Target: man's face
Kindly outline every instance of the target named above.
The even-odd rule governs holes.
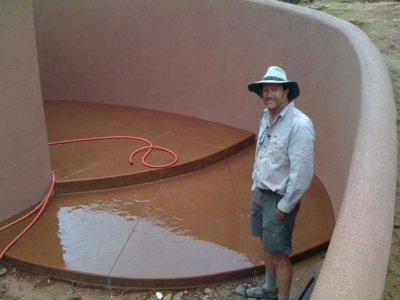
[[[288,96],[289,90],[284,88],[281,84],[264,84],[262,89],[263,101],[265,105],[271,113],[276,115],[286,107],[288,103]]]

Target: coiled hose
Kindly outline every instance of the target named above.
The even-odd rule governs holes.
[[[101,140],[124,139],[140,141],[145,142],[147,145],[139,148],[135,150],[130,154],[129,159],[130,164],[133,165],[133,157],[141,151],[147,150],[145,154],[142,157],[142,164],[150,168],[165,168],[173,165],[177,162],[178,158],[175,152],[167,148],[158,146],[154,146],[149,140],[143,138],[132,136],[104,136],[102,137],[97,137],[77,139],[51,142],[47,145],[51,146],[72,143],[96,141]],[[38,205],[29,212],[16,220],[0,228],[0,232],[14,225],[27,218],[36,212],[37,213],[33,220],[8,244],[0,254],[0,261],[7,251],[30,229],[39,218],[42,214],[50,198],[53,193],[56,181],[54,171],[52,171],[52,175],[51,184],[48,191],[45,196]],[[173,159],[170,163],[157,165],[151,164],[145,161],[148,156],[154,149],[166,152],[171,155]]]

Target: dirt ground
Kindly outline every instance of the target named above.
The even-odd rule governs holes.
[[[228,283],[194,289],[169,291],[165,290],[161,291],[151,290],[144,291],[112,290],[104,288],[88,287],[18,270],[12,267],[0,265],[0,300],[23,299],[58,299],[62,300],[97,299],[161,299],[160,294],[155,293],[162,292],[164,300],[197,299],[203,300],[210,299],[244,299],[234,294],[234,288],[238,282]],[[400,2],[367,2],[331,0],[315,0],[302,2],[301,5],[322,11],[349,21],[364,30],[381,51],[391,75],[395,97],[398,115],[400,111]],[[400,300],[400,182],[398,178],[397,183],[396,210],[390,261],[384,294],[384,300]],[[320,253],[306,261],[295,265],[292,293],[292,299],[297,299],[311,277],[317,274],[323,262],[324,253]],[[252,285],[257,284],[262,279],[259,277],[239,282]],[[400,123],[398,120],[398,137],[400,132]],[[397,168],[400,172],[400,162]]]

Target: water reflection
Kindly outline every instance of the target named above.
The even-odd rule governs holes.
[[[90,206],[85,207],[64,207],[59,210],[57,215],[59,226],[58,234],[62,248],[65,267],[69,269],[85,272],[107,274],[111,269],[115,260],[132,231],[134,225],[136,221],[135,217],[127,218],[121,216],[114,211],[112,212],[92,210]]]
[[[80,205],[60,208],[57,215],[59,225],[58,236],[62,245],[64,263],[66,268],[76,271],[134,278],[155,277],[160,278],[191,276],[221,272],[253,266],[251,259],[246,255],[208,241],[200,240],[192,235],[182,219],[177,217],[168,217],[164,209],[152,207],[151,203],[147,201],[129,202],[114,199],[112,200],[95,202],[87,205]]]
[[[112,272],[112,276],[119,277],[126,277],[133,276],[139,278],[179,278],[212,274],[240,269],[253,266],[252,262],[246,255],[208,241],[196,239],[195,237],[186,234],[182,235],[169,231],[168,228],[159,226],[145,219],[140,219],[136,225],[134,233],[127,243],[125,248],[114,268]]]

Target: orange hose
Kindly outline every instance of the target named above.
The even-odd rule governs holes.
[[[143,150],[148,149],[142,158],[142,164],[148,167],[153,168],[164,168],[173,165],[177,162],[178,158],[176,154],[172,150],[162,147],[158,146],[154,146],[149,140],[143,138],[130,136],[107,136],[103,137],[98,137],[79,139],[68,140],[62,141],[50,142],[48,146],[57,145],[71,143],[93,141],[99,140],[120,139],[138,140],[147,143],[148,145],[140,148],[132,152],[129,158],[130,163],[133,164],[133,156],[139,152]],[[8,244],[0,254],[0,261],[7,251],[29,230],[42,214],[49,200],[54,189],[55,181],[55,175],[52,171],[52,178],[51,185],[48,192],[39,204],[33,209],[28,213],[24,215],[16,220],[0,228],[0,232],[6,229],[27,218],[37,211],[40,210],[35,217],[20,233],[17,237],[13,239],[11,243]],[[167,164],[158,165],[148,164],[145,160],[150,153],[154,149],[163,151],[168,153],[173,156],[173,161]]]
[[[141,141],[147,143],[148,145],[140,148],[132,152],[129,158],[130,163],[133,164],[133,156],[139,152],[143,150],[148,149],[148,151],[143,155],[142,160],[142,164],[150,168],[164,168],[173,165],[177,162],[178,158],[176,154],[172,150],[162,147],[158,146],[154,146],[149,140],[143,138],[131,136],[104,136],[102,137],[97,137],[77,139],[61,141],[53,142],[48,143],[50,146],[71,143],[83,142],[100,140],[121,139],[125,139]],[[146,159],[153,149],[160,150],[168,153],[173,156],[173,161],[167,164],[155,165],[146,163],[145,159]]]
[[[177,162],[178,159],[176,154],[172,151],[166,148],[158,146],[154,146],[153,145],[149,146],[145,146],[138,149],[132,152],[132,154],[130,156],[130,161],[132,165],[133,163],[132,159],[135,154],[145,149],[148,149],[148,151],[143,155],[142,160],[142,164],[148,167],[153,168],[162,168],[167,167],[173,165]],[[145,160],[150,153],[153,149],[156,149],[161,150],[170,154],[174,157],[174,160],[171,162],[167,164],[161,165],[156,165],[150,164],[145,162]]]
[[[10,227],[23,220],[27,218],[40,208],[42,206],[43,200],[37,205],[37,206],[28,213],[27,214],[12,222],[6,225],[1,228],[0,227],[0,232]]]
[[[2,259],[4,255],[17,241],[19,239],[29,230],[41,215],[44,210],[53,191],[55,183],[55,176],[53,171],[52,174],[52,179],[50,188],[46,195],[39,205],[35,208],[29,213],[23,216],[10,224],[3,227],[0,230],[1,231],[19,222],[33,214],[33,212],[34,212],[40,208],[39,212],[37,214],[33,220],[25,227],[25,229],[20,232],[17,237],[12,240],[12,242],[7,245],[1,253],[0,256],[0,260]]]

